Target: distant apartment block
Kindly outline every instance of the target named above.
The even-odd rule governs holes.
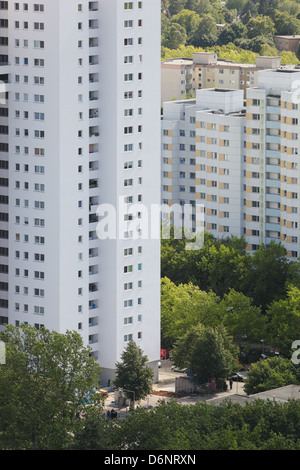
[[[193,59],[187,59],[183,58],[171,59],[162,62],[162,94],[161,98],[162,102],[169,101],[173,99],[179,100],[190,94],[194,95],[198,89],[210,88],[233,89],[239,89],[244,91],[244,98],[246,95],[246,89],[249,87],[257,86],[258,75],[258,71],[265,69],[276,69],[280,67],[280,57],[257,57],[255,64],[236,63],[228,60],[219,59],[216,53],[197,52],[193,55]]]
[[[297,87],[300,76],[300,71],[277,69],[258,72],[258,86],[247,90],[247,98],[245,103],[242,90],[235,90],[215,88],[197,91],[195,100],[184,100],[164,103],[164,116],[162,122],[162,202],[169,205],[204,204],[205,210],[205,229],[217,238],[233,235],[246,237],[248,252],[254,252],[262,242],[267,245],[272,241],[282,242],[286,248],[289,257],[294,259],[300,256],[299,226],[300,222],[299,156],[300,148],[299,140],[300,124],[300,93]]]
[[[274,37],[274,40],[276,48],[280,51],[289,51],[295,53],[297,53],[299,44],[300,42],[300,35],[278,35]]]

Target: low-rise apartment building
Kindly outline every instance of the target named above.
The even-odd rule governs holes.
[[[276,48],[280,51],[289,51],[295,53],[297,53],[299,45],[300,39],[300,35],[278,35],[274,37],[274,40]]]
[[[240,89],[244,91],[245,98],[247,88],[257,86],[258,81],[258,71],[265,69],[276,69],[280,67],[280,57],[257,57],[255,64],[238,63],[222,59],[218,59],[217,53],[203,52],[198,52],[193,54],[193,59],[180,58],[170,59],[162,62],[162,103],[166,101],[183,99],[186,95],[195,94],[198,89],[210,88],[233,89]]]

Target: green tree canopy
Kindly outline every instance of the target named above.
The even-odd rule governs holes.
[[[187,35],[187,38],[190,39],[198,25],[200,21],[200,17],[196,12],[185,9],[178,13],[179,14],[173,16],[172,18],[172,22],[180,25],[184,28]]]
[[[90,349],[84,347],[81,336],[76,332],[68,332],[64,335],[44,329],[38,330],[31,326],[23,324],[19,328],[9,325],[0,337],[6,346],[6,364],[0,365],[0,449],[28,449],[51,450],[67,448],[70,442],[71,434],[76,427],[75,414],[83,410],[85,401],[96,403],[98,394],[94,393],[100,377],[100,367],[90,355]]]
[[[275,28],[274,23],[269,16],[266,16],[260,15],[258,16],[250,19],[246,26],[247,26],[248,34],[248,38],[251,39],[255,38],[259,36],[268,37],[268,36],[273,37],[273,36],[275,32]]]
[[[285,11],[276,11],[274,22],[276,33],[278,35],[295,35],[299,34],[300,30],[300,20],[291,15]]]
[[[205,14],[200,20],[196,29],[195,30],[193,35],[191,39],[192,43],[195,47],[209,47],[217,43],[218,37],[218,33],[216,23],[213,17],[209,14]]]
[[[232,339],[227,333],[223,326],[219,326],[214,328],[208,327],[199,324],[193,327],[184,334],[177,342],[172,352],[173,360],[177,366],[189,369],[197,377],[201,383],[205,383],[213,378],[218,379],[224,379],[230,375],[233,371],[238,358],[237,350],[232,344]]]
[[[161,305],[162,345],[167,348],[171,348],[172,344],[184,334],[188,330],[199,323],[209,326],[214,326],[219,325],[222,317],[222,310],[220,307],[220,299],[212,292],[209,293],[202,291],[196,286],[190,283],[185,285],[181,284],[177,286],[167,278],[163,278],[161,284]]]
[[[296,371],[294,366],[290,360],[275,356],[275,357],[264,359],[252,364],[243,388],[247,394],[254,394],[296,383]]]
[[[185,45],[187,39],[187,35],[185,30],[184,27],[179,24],[175,23],[172,23],[166,30],[163,39],[163,46],[164,46],[171,49],[175,49],[179,47],[181,45]]]
[[[245,341],[253,343],[259,342],[266,334],[267,318],[262,313],[260,308],[255,306],[250,298],[231,289],[230,292],[224,296],[224,300],[222,301],[220,306],[224,314],[222,321],[223,324],[236,343],[240,345]]]
[[[128,415],[125,420],[120,420],[117,426],[112,422],[108,422],[105,427],[98,421],[93,425],[90,419],[87,434],[93,441],[81,438],[81,450],[90,449],[102,449],[105,441],[105,450],[134,451],[172,451],[184,450],[188,451],[205,450],[300,450],[299,430],[300,414],[300,400],[294,400],[284,403],[256,400],[243,406],[227,400],[218,406],[200,401],[197,405],[179,404],[172,400],[166,405],[161,405],[149,410],[140,408]],[[91,429],[96,429],[95,434],[91,433]]]
[[[269,320],[267,338],[268,343],[279,349],[280,353],[290,358],[292,351],[292,343],[299,339],[300,325],[300,290],[295,287],[291,287],[287,293],[287,297],[274,302],[267,308],[267,313]]]
[[[124,392],[128,399],[133,400],[133,391],[134,393],[134,399],[137,400],[144,398],[151,393],[153,378],[153,369],[146,364],[148,359],[134,341],[130,340],[127,347],[123,352],[121,356],[121,362],[116,362],[116,376],[113,382],[115,387],[124,389]]]

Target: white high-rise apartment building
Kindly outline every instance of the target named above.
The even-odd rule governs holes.
[[[58,331],[75,330],[79,332],[102,367],[102,384],[113,379],[115,364],[130,339],[135,340],[147,356],[156,373],[160,344],[160,240],[148,240],[142,235],[134,240],[125,226],[137,215],[130,211],[131,204],[150,205],[160,203],[160,0],[127,1],[121,0],[42,0],[0,1],[0,78],[7,83],[8,101],[0,106],[0,202],[1,222],[0,243],[0,321],[17,325],[26,322]],[[97,207],[106,204],[118,210],[124,202],[129,210],[124,219],[125,229],[114,238],[100,239],[97,235]]]
[[[205,209],[205,229],[217,238],[233,235],[246,238],[248,252],[255,252],[261,243],[268,245],[272,242],[281,243],[286,247],[288,258],[297,259],[300,255],[300,242],[299,231],[300,223],[299,160],[300,148],[299,143],[300,127],[300,74],[298,70],[280,68],[275,70],[258,71],[258,86],[247,89],[247,98],[245,102],[241,90],[211,89],[197,91],[196,100],[169,102],[164,103],[164,118],[162,122],[162,203],[170,205],[203,204]],[[193,230],[197,228],[196,212],[193,221]]]
[[[217,237],[230,234],[242,237],[242,224],[241,220],[242,204],[241,194],[242,182],[242,157],[246,117],[243,111],[243,90],[209,89],[197,91],[197,99],[175,102],[168,102],[164,104],[164,118],[162,122],[162,202],[171,206],[178,203],[182,207],[188,204],[192,206],[203,205],[205,212],[205,229]],[[195,209],[190,223],[195,231],[201,228]],[[189,223],[185,218],[185,224]]]

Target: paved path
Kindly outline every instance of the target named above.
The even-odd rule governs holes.
[[[228,383],[228,390],[223,392],[214,393],[205,395],[193,395],[180,398],[176,398],[176,401],[181,404],[187,404],[189,405],[204,401],[209,402],[222,398],[226,398],[236,394],[245,395],[243,383],[238,383],[234,382],[231,391]],[[175,392],[175,377],[178,377],[183,374],[160,370],[159,375],[159,381],[160,382],[153,384],[153,391]],[[129,407],[119,407],[115,401],[115,397],[114,392],[111,392],[106,400],[104,411],[115,409],[118,413],[118,417],[123,418],[129,413]],[[163,401],[168,402],[172,398],[150,394],[146,399],[144,399],[135,405],[150,409],[156,406]]]

